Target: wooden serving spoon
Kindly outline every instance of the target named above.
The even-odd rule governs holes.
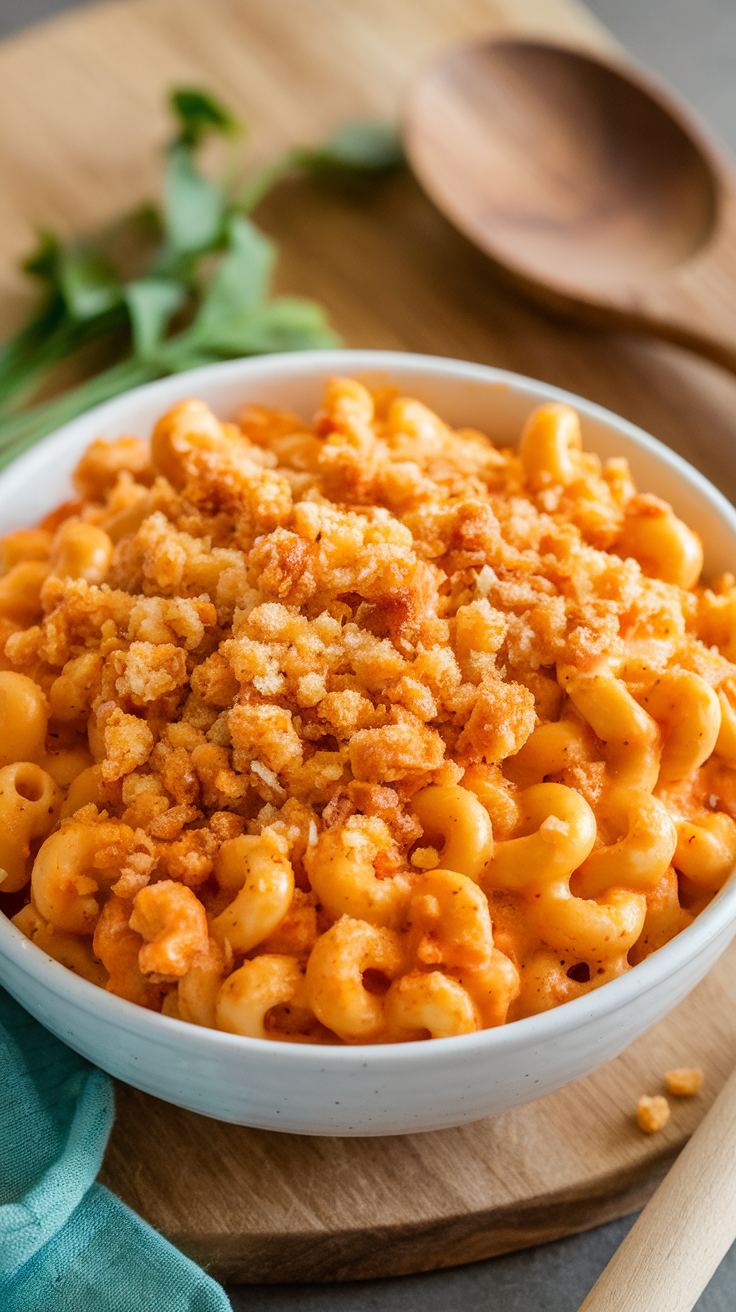
[[[642,331],[680,343],[736,371],[736,176],[684,109],[625,60],[536,41],[502,39],[451,49],[422,75],[411,92],[405,115],[405,146],[418,178],[441,211],[525,288],[558,308],[582,312],[602,323]]]

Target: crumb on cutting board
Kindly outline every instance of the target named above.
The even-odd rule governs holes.
[[[662,1095],[656,1095],[652,1097],[643,1094],[638,1101],[636,1118],[640,1129],[647,1133],[653,1133],[663,1128],[669,1119],[670,1115],[670,1108],[667,1099]]]
[[[678,1068],[666,1072],[665,1077],[666,1086],[669,1093],[676,1096],[693,1096],[701,1091],[704,1081],[704,1071],[699,1068]]]

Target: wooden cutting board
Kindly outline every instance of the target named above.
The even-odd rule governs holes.
[[[463,1263],[558,1238],[628,1213],[646,1201],[736,1064],[736,942],[705,980],[671,1016],[594,1075],[537,1102],[469,1126],[432,1133],[361,1139],[313,1138],[234,1127],[177,1109],[119,1084],[118,1116],[100,1179],[171,1240],[222,1280],[256,1282],[341,1280],[404,1274]],[[703,1092],[696,1098],[671,1099],[672,1117],[663,1132],[645,1136],[633,1120],[638,1096],[663,1092],[663,1072],[681,1065],[701,1065],[707,1075]]]
[[[736,1058],[736,950],[669,1019],[596,1075],[535,1104],[465,1129],[388,1139],[336,1140],[277,1135],[214,1123],[119,1086],[118,1117],[101,1178],[166,1235],[222,1279],[250,1281],[329,1280],[397,1274],[466,1262],[580,1230],[631,1210],[644,1201],[719,1089]],[[343,118],[361,115],[396,116],[410,79],[447,44],[502,30],[541,34],[595,47],[613,44],[590,15],[568,0],[184,0],[131,0],[81,9],[0,47],[0,330],[5,332],[21,314],[29,294],[14,267],[29,247],[34,224],[76,233],[105,221],[157,191],[159,150],[169,130],[162,106],[165,92],[178,82],[215,89],[250,125],[251,158],[256,163],[290,143],[315,141]],[[280,288],[323,300],[347,345],[409,349],[496,364],[570,388],[636,421],[687,457],[733,498],[736,494],[736,380],[672,348],[618,337],[554,319],[506,287],[488,261],[448,225],[406,175],[367,195],[350,197],[298,183],[284,185],[261,209],[258,220],[281,243]],[[658,1091],[666,1068],[695,1062],[706,1068],[708,1084],[699,1099],[676,1102],[669,1126],[658,1136],[642,1136],[631,1119],[637,1096]]]

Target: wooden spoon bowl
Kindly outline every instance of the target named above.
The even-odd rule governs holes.
[[[443,55],[415,84],[405,115],[405,143],[414,171],[436,204],[462,230],[525,287],[548,301],[679,341],[736,369],[736,231],[733,178],[718,154],[676,102],[623,61],[536,41],[505,39],[456,48]]]

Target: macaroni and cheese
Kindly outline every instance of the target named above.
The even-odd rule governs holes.
[[[63,965],[124,999],[183,1020],[247,1036],[305,1043],[397,1042],[469,1033],[553,1008],[627,972],[689,924],[725,881],[736,861],[736,584],[730,574],[701,587],[701,541],[657,496],[637,493],[625,462],[583,453],[577,414],[564,404],[544,404],[529,417],[517,449],[500,449],[478,430],[453,430],[416,399],[335,377],[313,422],[252,404],[224,424],[199,400],[181,401],[158,421],[150,445],[134,437],[92,443],[75,472],[76,497],[35,528],[7,534],[0,547],[0,891],[24,934]]]

